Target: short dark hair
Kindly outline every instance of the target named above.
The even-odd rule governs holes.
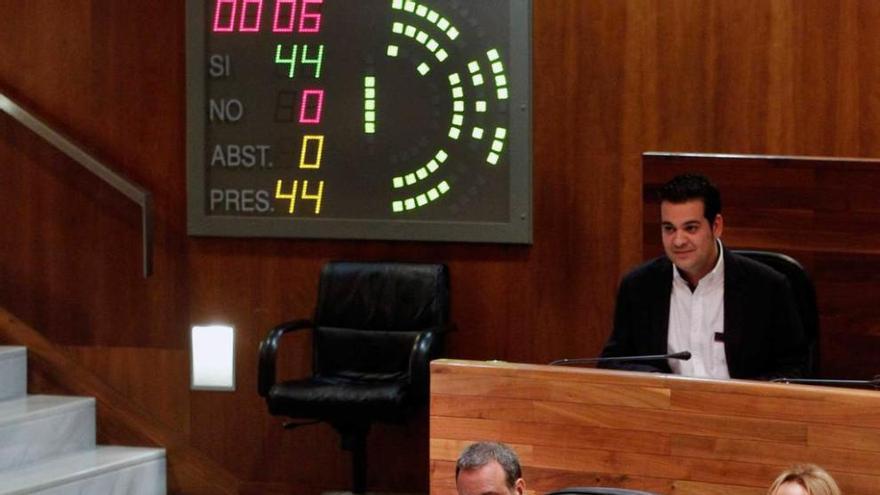
[[[504,471],[506,476],[506,483],[509,488],[514,488],[517,480],[522,477],[521,467],[517,454],[509,447],[503,443],[495,442],[477,442],[467,447],[461,454],[458,459],[456,465],[455,478],[457,481],[460,471],[466,470],[476,469],[486,465],[493,460],[497,461]]]
[[[721,197],[718,189],[705,175],[686,173],[675,177],[663,185],[658,192],[660,202],[667,201],[671,203],[678,204],[697,199],[702,200],[704,205],[704,215],[711,226],[714,222],[716,217],[721,211]]]

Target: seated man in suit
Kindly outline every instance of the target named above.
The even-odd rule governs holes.
[[[687,174],[676,177],[661,188],[661,236],[666,255],[639,266],[622,279],[617,297],[613,331],[602,353],[602,357],[650,355],[690,351],[693,357],[688,361],[666,360],[654,362],[605,363],[605,367],[643,371],[671,372],[693,377],[764,379],[779,377],[802,377],[806,371],[808,351],[800,318],[797,312],[791,288],[783,275],[760,263],[735,254],[724,248],[720,239],[723,228],[720,192],[705,176]]]
[[[518,457],[512,449],[504,444],[493,442],[479,442],[471,445],[464,450],[457,461],[455,477],[458,495],[523,495],[525,491],[525,483],[522,477],[521,468]]]

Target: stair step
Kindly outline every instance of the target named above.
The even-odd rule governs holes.
[[[27,381],[27,355],[25,347],[5,346],[0,346],[0,401],[21,397],[25,396]]]
[[[95,402],[93,398],[41,395],[30,395],[23,398],[8,400],[0,402],[0,472],[34,463],[55,456],[95,447]]]
[[[28,494],[51,495],[82,494],[119,495],[164,495],[166,491],[165,449],[130,447],[98,446],[97,448],[57,457],[11,471],[0,472],[0,495],[19,495]]]

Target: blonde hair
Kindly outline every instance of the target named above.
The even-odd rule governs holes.
[[[790,482],[796,483],[805,488],[809,495],[841,495],[841,492],[837,484],[834,480],[825,470],[818,466],[813,464],[804,464],[802,465],[796,465],[780,474],[772,484],[768,490],[767,495],[775,495],[782,484]]]

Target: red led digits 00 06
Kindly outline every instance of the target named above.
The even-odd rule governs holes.
[[[275,0],[274,2],[261,0],[216,0],[213,19],[213,32],[218,33],[228,32],[257,33],[261,31],[263,27],[264,4],[274,4],[274,10],[272,16],[272,33],[319,33],[321,24],[321,15],[316,4],[322,4],[324,0]]]

